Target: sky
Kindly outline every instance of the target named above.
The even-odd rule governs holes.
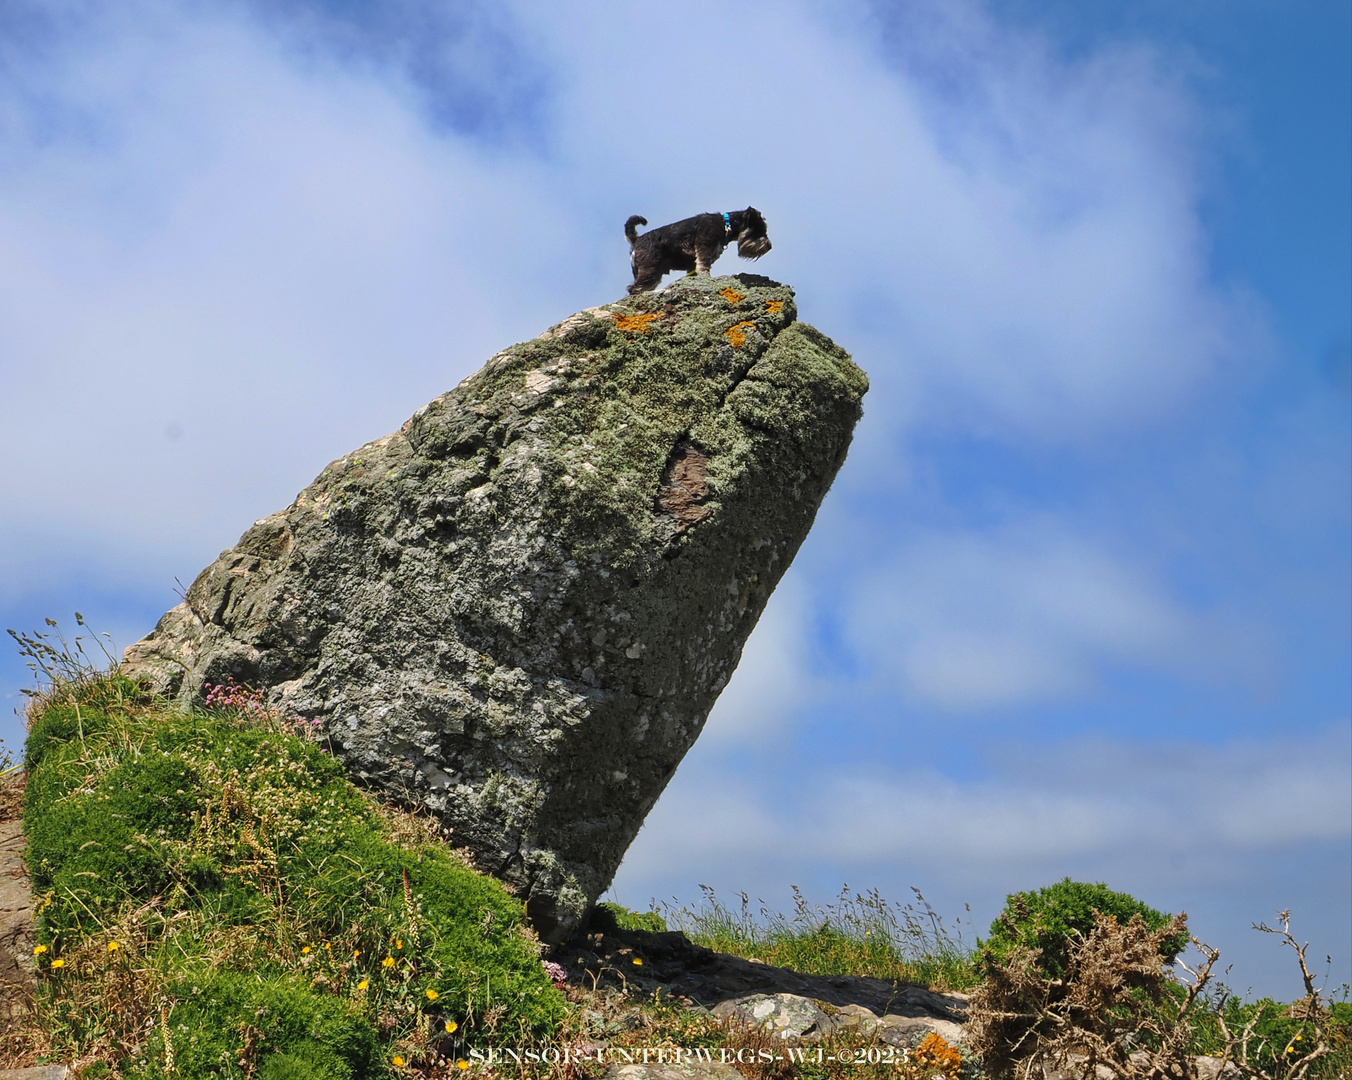
[[[699,904],[701,885],[784,912],[794,885],[822,904],[847,885],[905,903],[914,887],[971,942],[1012,894],[1070,877],[1103,882],[1167,912],[1187,911],[1193,933],[1221,949],[1232,988],[1291,999],[1301,991],[1295,960],[1250,926],[1285,909],[1331,988],[1352,980],[1352,431],[1352,11],[1343,0],[983,0],[575,3],[306,0],[11,0],[0,11],[0,626],[30,633],[52,617],[73,637],[76,610],[119,651],[146,633],[192,578],[256,519],[285,506],[334,458],[389,431],[507,345],[623,293],[630,276],[621,223],[756,205],[775,245],[755,270],[794,286],[801,315],[850,351],[872,380],[850,456],[707,725],[639,834],[608,896],[631,906]],[[0,649],[0,739],[20,750],[25,659]]]

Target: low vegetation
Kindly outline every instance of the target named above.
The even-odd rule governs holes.
[[[777,914],[762,903],[758,914],[752,912],[747,894],[741,894],[739,909],[729,908],[705,885],[703,901],[697,908],[663,908],[666,922],[685,933],[692,941],[714,950],[814,975],[847,973],[929,986],[938,990],[961,990],[975,985],[977,978],[971,947],[963,941],[961,921],[945,922],[915,889],[913,903],[889,903],[875,890],[857,894],[845,886],[835,901],[825,906],[810,905],[795,886],[793,915]]]

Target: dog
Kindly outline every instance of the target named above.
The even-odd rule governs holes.
[[[667,271],[680,270],[707,275],[730,241],[735,238],[739,257],[756,260],[771,250],[765,219],[754,207],[727,213],[705,213],[638,234],[636,226],[647,225],[647,220],[639,215],[630,216],[623,228],[631,249],[631,265],[635,281],[626,289],[630,295],[655,289]]]

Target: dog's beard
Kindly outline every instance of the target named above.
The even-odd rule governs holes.
[[[757,259],[770,251],[772,246],[767,236],[755,237],[745,236],[747,237],[739,237],[737,244],[739,257],[746,259]]]

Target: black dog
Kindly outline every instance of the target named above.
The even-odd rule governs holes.
[[[740,258],[756,259],[771,250],[764,218],[756,209],[749,207],[745,210],[726,213],[705,213],[648,231],[640,236],[635,226],[648,224],[646,219],[635,214],[625,223],[625,234],[631,248],[631,263],[635,281],[626,290],[631,294],[654,289],[670,270],[684,270],[707,275],[730,241],[735,238]]]

